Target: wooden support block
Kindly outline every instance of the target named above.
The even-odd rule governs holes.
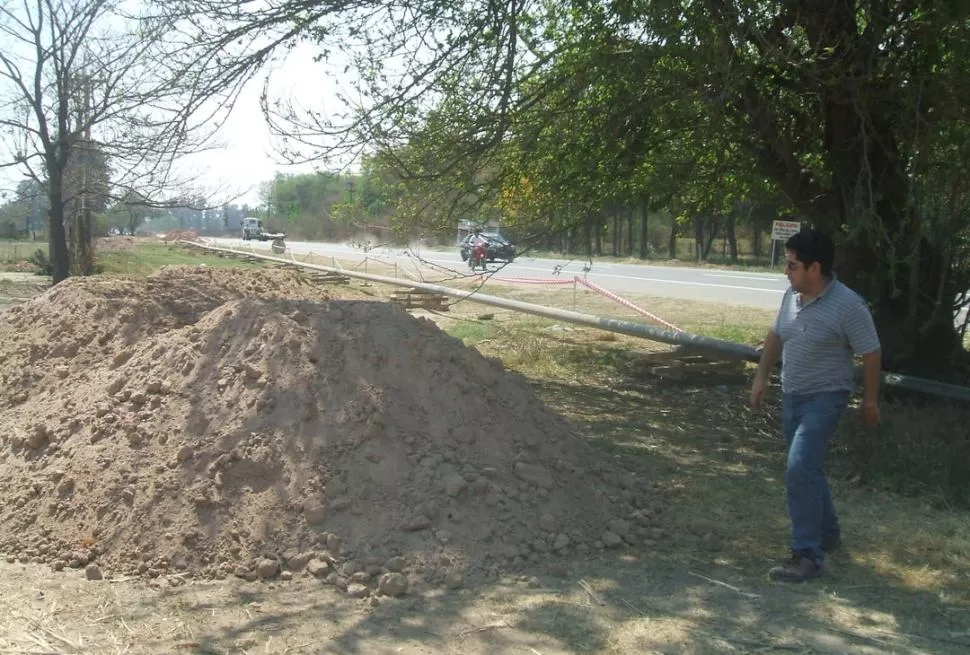
[[[412,289],[393,292],[390,296],[391,301],[402,305],[407,309],[423,309],[437,311],[449,311],[448,297],[421,289]]]
[[[304,269],[302,269],[305,277],[312,281],[322,284],[349,284],[350,280],[349,276],[343,275],[338,273],[320,272],[308,272]]]

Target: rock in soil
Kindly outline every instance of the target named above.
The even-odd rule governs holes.
[[[394,572],[384,574],[379,580],[378,590],[381,594],[393,597],[398,597],[407,593],[408,587],[408,580],[403,574]]]

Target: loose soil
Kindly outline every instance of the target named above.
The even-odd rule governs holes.
[[[562,417],[544,406],[523,379],[424,321],[388,303],[334,299],[293,272],[174,268],[145,279],[72,279],[3,315],[0,331],[0,424],[5,428],[0,439],[0,542],[11,556],[61,569],[88,567],[91,574],[267,579],[304,570],[360,597],[377,592],[382,573],[410,574],[392,579],[407,589],[488,580],[527,564],[651,542],[664,507],[650,485],[589,446]]]

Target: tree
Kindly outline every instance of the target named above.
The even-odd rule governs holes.
[[[13,197],[0,208],[0,221],[3,225],[3,232],[10,238],[18,236],[30,237],[45,230],[46,206],[46,194],[43,188],[33,180],[25,179],[18,183]],[[6,191],[1,194],[6,200]]]
[[[956,296],[968,286],[967,272],[954,267],[952,236],[968,228],[952,211],[944,218],[923,213],[917,201],[929,181],[923,171],[947,161],[966,161],[970,145],[965,138],[944,147],[939,137],[968,120],[968,93],[962,81],[970,70],[970,30],[965,6],[933,0],[827,2],[803,1],[769,3],[712,1],[690,5],[684,21],[667,19],[658,12],[645,16],[659,36],[678,43],[698,83],[719,90],[715,110],[751,137],[746,144],[764,174],[780,188],[803,216],[820,228],[839,237],[841,244],[840,276],[871,300],[884,345],[887,364],[892,368],[926,373],[942,371],[962,349],[953,325]],[[687,43],[702,45],[687,53]]]
[[[92,216],[104,212],[111,200],[110,173],[107,158],[99,144],[89,139],[82,139],[70,145],[72,155],[66,163],[63,173],[64,219],[69,258],[69,270],[72,275],[92,275],[95,270],[95,265],[92,238],[95,233]]]
[[[157,215],[159,211],[144,195],[135,190],[129,190],[122,199],[112,205],[108,210],[109,221],[123,233],[134,236],[136,232],[146,218],[151,218]]]
[[[569,225],[587,224],[590,239],[598,239],[606,202],[640,197],[659,176],[693,176],[661,159],[705,164],[740,190],[768,181],[805,220],[836,236],[840,246],[839,276],[871,301],[889,368],[926,374],[946,371],[963,348],[953,323],[958,295],[970,287],[968,260],[968,182],[962,162],[970,161],[970,89],[964,83],[970,73],[970,8],[952,0],[718,0],[599,3],[571,0],[539,4],[510,0],[453,4],[438,1],[313,3],[285,0],[248,15],[223,0],[186,0],[177,4],[206,17],[228,40],[261,34],[265,44],[247,60],[259,64],[273,48],[305,36],[319,41],[322,57],[339,47],[359,70],[361,100],[343,121],[265,99],[266,114],[281,133],[293,137],[292,156],[321,157],[363,146],[396,156],[403,178],[439,194],[429,208],[493,201],[494,188],[508,188],[528,179],[530,205],[517,198],[519,208],[550,202],[571,207]],[[708,210],[712,221],[746,198],[740,193],[727,206],[711,204],[713,186],[672,184],[670,201]],[[560,221],[548,212],[534,211],[534,221]],[[392,61],[408,62],[391,71]]]
[[[44,187],[48,196],[50,251],[55,284],[71,273],[66,217],[70,215],[72,167],[76,172],[73,193],[82,193],[78,201],[93,202],[92,179],[101,187],[96,195],[100,197],[105,187],[102,175],[83,177],[83,171],[91,171],[92,159],[103,158],[112,165],[111,195],[118,200],[134,187],[151,199],[173,188],[184,189],[188,182],[173,179],[172,162],[180,155],[202,148],[208,133],[207,114],[197,114],[205,101],[221,96],[234,97],[236,86],[212,75],[222,64],[198,55],[203,46],[190,41],[172,23],[156,15],[135,15],[125,3],[102,0],[25,0],[0,4],[0,33],[6,42],[0,53],[0,97],[6,110],[0,119],[10,157],[0,160],[0,166],[16,168]],[[80,224],[82,242],[90,238],[90,229],[84,230],[86,218]],[[213,102],[216,115],[229,105]]]

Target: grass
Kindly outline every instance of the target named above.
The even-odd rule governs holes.
[[[204,264],[212,266],[235,267],[252,267],[260,265],[235,259],[225,259],[199,252],[192,252],[183,248],[169,244],[136,242],[122,248],[116,247],[101,247],[96,253],[96,259],[100,272],[108,275],[147,276],[165,266],[178,265],[195,265]],[[0,264],[9,264],[27,261],[38,248],[47,254],[47,242],[11,241],[0,241]]]
[[[740,313],[737,307],[725,304],[685,301],[681,299],[639,294],[622,294],[626,300],[687,332],[751,345],[760,344],[775,317],[775,311],[746,307]],[[526,286],[520,287],[489,285],[485,292],[527,302],[577,311],[585,313],[646,323],[659,327],[664,326],[613,301],[586,289],[581,289],[574,295],[571,287],[538,288]]]
[[[446,330],[448,334],[463,341],[466,345],[473,346],[477,345],[489,338],[491,331],[490,326],[486,323],[479,321],[463,321],[450,326]]]
[[[16,263],[28,260],[38,248],[46,253],[48,247],[46,241],[14,241],[0,240],[0,264],[7,264]]]
[[[190,265],[196,266],[202,264],[225,267],[240,268],[257,267],[261,264],[234,259],[222,258],[213,255],[190,251],[178,246],[158,244],[137,244],[128,249],[109,250],[97,252],[97,262],[101,272],[107,275],[119,275],[139,277],[150,275],[165,266]]]

